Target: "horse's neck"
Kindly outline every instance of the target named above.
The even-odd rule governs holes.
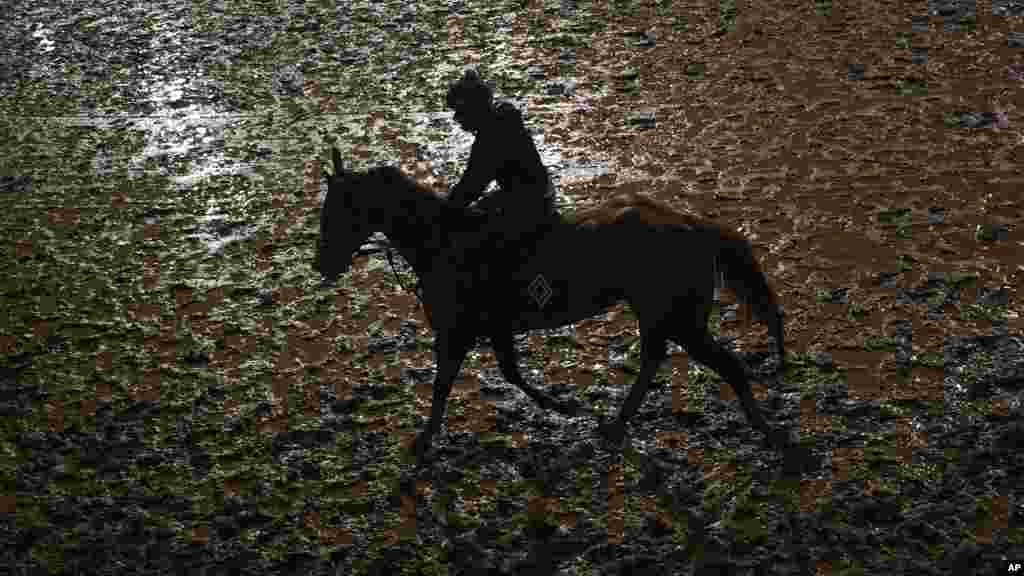
[[[434,259],[447,257],[443,253],[443,235],[445,231],[440,229],[442,218],[430,218],[423,215],[405,215],[405,218],[395,216],[392,220],[394,229],[385,233],[401,255],[413,268],[416,274],[421,280],[435,268]]]

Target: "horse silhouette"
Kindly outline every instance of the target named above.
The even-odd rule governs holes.
[[[443,421],[447,400],[465,356],[480,335],[489,336],[503,376],[544,408],[572,414],[572,409],[555,401],[525,381],[518,370],[513,335],[530,330],[558,327],[598,314],[620,301],[628,302],[639,320],[642,359],[638,376],[616,418],[600,426],[601,433],[612,442],[623,440],[626,424],[640,406],[665,354],[668,339],[686,348],[691,358],[714,370],[735,389],[748,421],[774,445],[785,443],[782,433],[769,427],[753,397],[744,361],[714,340],[707,328],[716,283],[720,277],[769,329],[784,363],[783,313],[754,256],[749,242],[736,231],[677,211],[653,199],[636,193],[621,194],[572,218],[559,217],[538,241],[536,247],[499,286],[480,277],[478,263],[468,256],[480,240],[466,211],[449,205],[445,198],[417,184],[394,167],[376,167],[364,172],[345,171],[338,150],[332,150],[334,175],[325,173],[329,188],[321,209],[320,236],[314,268],[327,280],[347,271],[358,248],[374,232],[383,232],[420,278],[424,307],[435,334],[434,349],[437,365],[428,427],[417,436],[413,449],[420,465]],[[667,257],[678,263],[666,266]]]

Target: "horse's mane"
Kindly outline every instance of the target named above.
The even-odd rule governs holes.
[[[380,182],[384,189],[392,191],[395,196],[395,201],[398,205],[418,208],[417,212],[422,213],[426,211],[440,211],[443,216],[450,218],[458,218],[464,215],[463,210],[451,205],[446,194],[439,193],[419,183],[407,175],[398,167],[390,165],[375,166],[367,171],[367,177]]]

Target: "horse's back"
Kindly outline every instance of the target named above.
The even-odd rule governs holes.
[[[687,231],[705,229],[708,222],[694,214],[681,211],[665,203],[645,195],[634,192],[624,192],[613,196],[595,207],[579,211],[574,216],[564,219],[568,224],[586,230],[608,229],[674,231]]]

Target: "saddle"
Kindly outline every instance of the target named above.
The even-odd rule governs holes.
[[[520,278],[519,272],[536,253],[536,248],[553,228],[558,216],[554,213],[530,217],[511,214],[499,207],[490,211],[478,206],[471,205],[466,211],[462,231],[452,236],[455,246],[462,249],[466,259],[461,264],[476,270],[473,278],[499,288],[513,288],[530,279]]]

